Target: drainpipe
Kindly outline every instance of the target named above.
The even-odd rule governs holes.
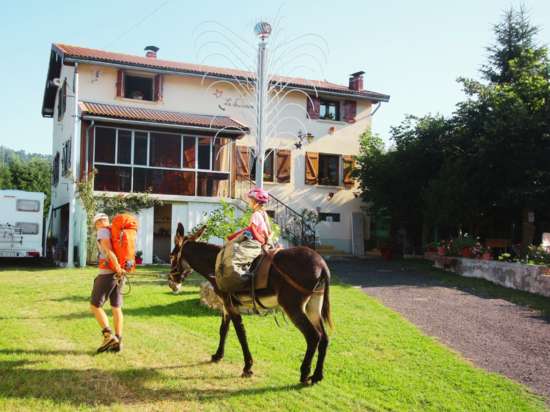
[[[85,165],[85,169],[86,179],[88,175],[89,161],[89,154],[90,156],[89,149],[89,144],[90,130],[94,127],[95,123],[95,120],[91,120],[91,124],[87,127],[86,132],[86,141],[85,139],[86,145],[86,154]]]
[[[73,86],[74,110],[73,116],[74,122],[73,136],[71,138],[71,178],[74,181],[69,186],[69,194],[70,198],[69,205],[68,243],[67,258],[67,267],[71,268],[74,267],[74,244],[75,234],[77,231],[75,226],[76,202],[76,180],[78,177],[76,172],[78,169],[77,154],[79,153],[78,146],[79,140],[76,136],[80,136],[79,132],[80,128],[80,120],[78,114],[78,63],[75,63],[74,69]]]

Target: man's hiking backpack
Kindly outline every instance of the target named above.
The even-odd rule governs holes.
[[[133,215],[124,213],[116,215],[112,220],[111,225],[111,239],[113,250],[121,267],[128,272],[134,271],[136,265],[135,264],[136,246],[138,225],[137,218]]]

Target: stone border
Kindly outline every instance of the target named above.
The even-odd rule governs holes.
[[[480,278],[510,288],[550,297],[550,268],[546,266],[483,260],[457,257],[431,255],[424,258],[434,261],[434,266],[438,268],[444,269],[465,277]]]

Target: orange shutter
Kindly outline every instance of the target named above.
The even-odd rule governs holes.
[[[277,150],[276,155],[277,162],[276,165],[277,166],[276,177],[278,183],[290,183],[291,163],[291,150]]]
[[[305,159],[305,183],[309,185],[314,185],[318,183],[318,176],[319,158],[319,154],[314,152],[306,152]]]
[[[249,148],[245,146],[236,146],[236,175],[238,180],[247,180],[250,178],[249,161],[250,157]]]
[[[154,100],[157,101],[162,101],[163,97],[163,75],[159,74],[155,76],[154,81],[154,94],[155,92]]]
[[[122,70],[118,70],[117,74],[116,91],[116,96],[119,97],[124,97],[124,71]]]
[[[343,161],[343,183],[346,188],[350,188],[354,185],[353,173],[355,162],[354,156],[348,155],[343,155],[342,159]]]

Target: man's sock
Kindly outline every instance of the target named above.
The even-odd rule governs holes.
[[[122,342],[122,336],[117,334],[114,336],[116,336],[120,343],[121,340]]]
[[[112,334],[112,331],[110,327],[104,327],[106,328],[102,329],[102,333],[105,334],[107,333]]]

